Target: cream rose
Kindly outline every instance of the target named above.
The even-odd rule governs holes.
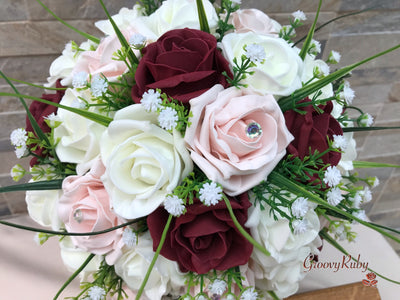
[[[281,25],[263,12],[257,9],[241,9],[231,14],[230,23],[235,27],[235,32],[240,33],[253,32],[259,34],[271,35],[278,36],[281,28]]]
[[[138,238],[138,243],[136,247],[124,253],[120,259],[115,263],[115,271],[124,281],[134,293],[138,291],[142,283],[144,274],[146,273],[152,260],[154,255],[153,248],[153,243],[148,232]],[[161,256],[159,256],[154,266],[147,283],[142,298],[151,300],[156,299],[160,299],[164,295],[170,294],[178,296],[185,284],[185,280],[184,273],[180,272],[177,263],[169,260]]]
[[[293,138],[286,127],[283,115],[275,99],[270,95],[260,95],[250,90],[232,87],[225,90],[221,85],[216,85],[208,91],[190,101],[192,115],[190,119],[191,125],[186,130],[185,139],[191,152],[192,159],[206,175],[210,179],[221,184],[227,194],[233,196],[247,191],[264,180],[286,153],[286,147]]]
[[[111,203],[116,213],[124,218],[133,219],[145,216],[151,213],[162,203],[165,198],[192,170],[192,163],[181,136],[178,132],[170,133],[157,126],[157,114],[147,113],[141,104],[135,104],[127,107],[117,112],[114,118],[100,140],[101,156],[106,167],[106,173],[103,179],[106,188],[111,198]]]
[[[82,116],[76,114],[59,108],[56,114],[61,122],[61,125],[54,129],[54,138],[59,140],[56,149],[57,155],[62,162],[77,163],[77,172],[79,175],[85,173],[90,167],[92,162],[100,154],[99,143],[101,135],[107,127],[103,126]],[[77,98],[82,98],[91,103],[91,95],[89,90],[79,92],[74,89],[67,89],[65,94],[60,103],[60,104],[71,107],[76,107],[83,103],[83,102]]]
[[[62,190],[53,190],[35,191],[31,191],[27,191],[25,198],[29,215],[33,220],[41,225],[46,227],[50,227],[54,230],[59,230],[61,226],[61,221],[60,221],[56,212],[56,205],[60,196],[62,195]]]
[[[143,32],[147,31],[147,28],[151,30],[157,38],[166,32],[175,29],[182,29],[187,27],[193,29],[200,29],[196,0],[167,0],[162,2],[162,4],[154,13],[147,17],[140,18],[134,21],[133,25],[141,34],[146,35]],[[215,9],[211,3],[207,0],[202,0],[210,29],[215,29],[217,25],[218,19]]]
[[[311,207],[304,217],[308,224],[309,228],[305,233],[297,235],[292,233],[289,226],[289,221],[285,218],[280,217],[275,221],[273,216],[269,211],[269,206],[265,205],[265,210],[261,210],[259,205],[253,205],[249,210],[249,218],[245,225],[250,231],[253,238],[267,249],[271,254],[271,256],[266,256],[255,248],[248,265],[253,273],[255,283],[258,288],[265,291],[270,290],[274,290],[279,298],[283,298],[287,297],[295,293],[298,288],[298,283],[306,274],[303,270],[303,264],[304,260],[310,253],[319,254],[317,247],[321,246],[321,242],[318,236],[320,225],[318,217],[314,210]]]
[[[118,217],[110,208],[110,200],[108,195],[100,178],[104,174],[105,169],[100,159],[97,159],[89,173],[82,176],[70,176],[64,179],[63,184],[63,193],[58,203],[58,214],[60,218],[64,223],[65,227],[68,232],[93,232],[105,230],[122,224],[123,220]],[[71,241],[78,247],[86,251],[99,255],[106,255],[106,260],[109,265],[113,265],[118,257],[121,255],[122,241],[122,229],[118,229],[113,231],[99,235],[85,236],[71,236]]]
[[[236,58],[239,64],[241,63],[241,56],[245,53],[244,46],[254,44],[262,46],[266,54],[266,58],[263,64],[258,63],[256,67],[248,69],[255,72],[241,82],[247,84],[253,89],[262,94],[270,94],[282,96],[287,96],[302,86],[301,82],[301,78],[303,71],[303,63],[296,50],[291,47],[287,42],[279,38],[258,34],[251,32],[246,33],[232,33],[225,35],[221,43],[221,47],[225,57],[230,63],[232,67],[234,64],[233,60]]]

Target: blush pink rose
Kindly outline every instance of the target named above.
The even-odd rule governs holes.
[[[93,51],[86,51],[81,54],[72,72],[74,74],[81,72],[85,72],[93,76],[98,74],[102,74],[110,81],[115,81],[117,78],[129,70],[124,62],[112,59],[116,51],[121,49],[121,44],[117,36],[115,35],[108,36],[102,39],[97,49]],[[123,33],[126,39],[129,40],[130,36],[135,32],[131,29],[123,31]],[[135,54],[138,55],[138,53],[135,49]]]
[[[257,9],[242,9],[232,13],[231,20],[232,25],[235,27],[235,32],[240,33],[253,32],[259,34],[278,35],[281,27],[279,23],[274,20],[270,18],[263,12]]]
[[[272,95],[260,95],[248,89],[239,89],[232,87],[225,90],[221,85],[216,85],[208,91],[190,101],[192,115],[190,119],[191,125],[186,129],[185,140],[191,152],[192,159],[208,178],[221,184],[228,195],[233,196],[240,194],[259,184],[273,169],[286,153],[286,148],[293,138],[287,129],[283,115],[276,101]],[[256,134],[250,135],[251,129],[255,130]]]
[[[83,176],[69,176],[63,182],[63,195],[60,199],[58,205],[58,213],[61,220],[65,225],[66,231],[79,233],[100,231],[122,224],[122,221],[111,211],[109,197],[99,177],[104,174],[105,168],[99,159],[92,168],[90,172]],[[113,265],[122,253],[121,249],[123,245],[122,238],[122,229],[118,229],[104,234],[88,236],[70,236],[74,245],[88,252],[100,255],[106,255],[106,260],[109,265]]]

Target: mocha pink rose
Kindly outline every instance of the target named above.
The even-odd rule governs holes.
[[[274,35],[278,35],[281,27],[279,23],[274,20],[270,18],[263,12],[257,9],[243,9],[233,12],[230,20],[232,24],[235,28],[235,33],[240,33],[253,32],[259,34]]]
[[[101,231],[123,223],[113,212],[110,208],[110,203],[108,194],[105,189],[99,177],[104,174],[105,168],[99,159],[96,161],[90,172],[83,176],[69,176],[63,182],[63,194],[58,203],[58,213],[60,218],[64,223],[67,231],[79,233]],[[75,246],[88,252],[100,255],[106,255],[106,260],[109,265],[114,264],[121,254],[122,242],[122,229],[118,229],[104,234],[88,236],[71,236],[71,239]]]
[[[277,102],[272,95],[260,95],[248,89],[239,89],[232,87],[225,90],[221,85],[216,85],[208,91],[190,101],[192,115],[190,119],[191,125],[186,129],[185,140],[191,152],[192,159],[208,178],[221,184],[228,195],[233,196],[240,194],[257,185],[264,180],[286,153],[286,148],[293,138],[285,125],[285,120]],[[256,132],[253,136],[249,134],[252,129]]]
[[[108,36],[102,39],[97,49],[93,51],[86,51],[81,54],[72,72],[74,74],[81,72],[85,72],[93,76],[98,74],[102,74],[110,81],[114,81],[123,74],[128,71],[126,64],[122,61],[114,60],[113,58],[116,51],[121,49],[121,44],[117,36],[115,35]],[[135,32],[131,29],[123,31],[123,33],[126,39],[129,40],[130,36]],[[138,55],[137,49],[134,54]]]

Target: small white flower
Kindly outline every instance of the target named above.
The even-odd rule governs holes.
[[[372,116],[368,113],[363,114],[360,118],[360,125],[363,127],[369,127],[373,124],[374,120]]]
[[[351,105],[354,98],[355,98],[355,94],[354,90],[350,88],[350,83],[347,81],[345,81],[344,84],[343,91],[339,93],[339,97],[343,100],[349,105]]]
[[[164,202],[164,207],[167,211],[170,214],[176,217],[181,216],[185,209],[185,206],[182,199],[175,195],[171,195],[173,196],[167,196]]]
[[[132,35],[129,40],[129,43],[135,47],[136,48],[141,48],[145,43],[147,39],[146,38],[146,37],[138,33],[136,33]]]
[[[26,173],[25,169],[19,164],[16,164],[11,170],[10,174],[12,178],[15,182],[18,182]]]
[[[246,289],[242,294],[240,298],[240,300],[257,300],[258,294],[253,287],[250,288]]]
[[[333,187],[339,184],[342,179],[342,176],[339,169],[335,166],[330,166],[326,169],[323,180],[328,186]]]
[[[137,242],[137,234],[131,229],[127,227],[128,228],[125,228],[122,235],[122,239],[125,245],[129,248],[133,248],[136,246]]]
[[[295,235],[299,235],[304,233],[308,230],[309,226],[308,225],[308,221],[305,219],[300,219],[302,220],[297,219],[292,222],[293,230],[293,231]]]
[[[363,203],[367,203],[371,201],[372,199],[372,194],[370,189],[368,188],[370,187],[365,187],[363,191],[361,191],[361,194],[363,198]]]
[[[291,209],[292,215],[297,218],[301,218],[307,213],[309,208],[308,205],[308,199],[303,197],[298,197],[293,203]]]
[[[341,56],[339,52],[332,50],[329,55],[327,62],[332,64],[336,64],[340,62]]]
[[[347,147],[348,142],[346,138],[342,135],[333,135],[334,140],[333,145],[333,147],[338,148],[340,148],[342,151],[346,149]]]
[[[218,203],[222,198],[222,188],[214,182],[210,182],[212,183],[207,183],[203,184],[203,185],[199,192],[200,196],[199,198],[201,202],[207,206],[214,205]]]
[[[77,98],[76,98],[72,101],[71,106],[73,108],[84,109],[86,107],[85,103]]]
[[[179,120],[177,112],[173,108],[169,107],[165,107],[165,108],[161,110],[159,115],[158,117],[158,121],[161,127],[166,130],[171,130],[177,126],[177,121]]]
[[[56,113],[51,113],[51,114],[43,118],[48,121],[45,123],[47,123],[49,127],[54,128],[58,127],[61,123],[61,122],[60,118],[56,115],[54,114]]]
[[[152,89],[150,89],[142,95],[141,105],[149,112],[154,112],[158,110],[160,108],[162,101],[160,96],[161,96],[159,92]]]
[[[92,81],[91,88],[92,95],[95,97],[101,97],[103,93],[105,93],[106,92],[108,87],[108,83],[105,78],[104,78],[99,75],[95,75]]]
[[[356,192],[355,196],[348,199],[353,202],[353,207],[355,208],[359,208],[361,204],[362,200],[362,196],[361,196],[360,192]]]
[[[343,197],[339,188],[335,187],[333,188],[327,192],[327,200],[329,204],[333,206],[337,206],[343,199]]]
[[[308,53],[315,56],[321,52],[321,45],[319,41],[313,40],[312,39],[310,47],[308,52],[310,52]]]
[[[306,16],[304,12],[300,10],[298,10],[292,13],[293,18],[294,16],[295,22],[296,20],[300,21],[304,21],[307,20]]]
[[[255,44],[249,44],[251,45],[247,45],[245,51],[245,56],[250,59],[251,62],[256,63],[262,63],[266,58],[266,54],[264,49],[261,45]]]
[[[104,299],[105,295],[106,295],[106,291],[102,288],[98,286],[92,286],[88,291],[88,295],[90,298],[90,300],[100,300]]]
[[[75,74],[74,75],[72,81],[72,86],[75,88],[81,88],[86,87],[87,83],[88,73],[82,71]]]
[[[367,221],[367,217],[365,212],[364,210],[360,210],[356,212],[353,212],[352,214],[353,216],[363,221]],[[357,221],[353,221],[353,223],[357,223]]]
[[[334,233],[336,238],[340,241],[342,241],[346,239],[347,237],[346,231],[344,226],[345,225],[341,224],[337,227],[333,227],[333,233]]]
[[[14,130],[13,130],[10,135],[11,144],[17,147],[20,146],[26,146],[26,142],[28,138],[26,130],[23,128],[19,128]]]
[[[23,146],[16,147],[15,150],[16,157],[19,159],[23,157],[28,154],[27,148],[24,144]]]
[[[325,64],[322,64],[314,68],[313,73],[313,75],[319,78],[329,75],[330,71],[330,67],[329,66]]]
[[[209,285],[209,289],[212,294],[221,295],[224,293],[227,287],[227,283],[223,280],[217,279],[213,281],[212,284]]]
[[[370,180],[372,181],[372,186],[370,187],[374,188],[377,187],[380,183],[379,179],[378,177],[374,177]]]
[[[231,0],[232,4],[237,5],[241,5],[241,0]]]

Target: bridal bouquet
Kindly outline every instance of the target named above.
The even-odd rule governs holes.
[[[0,94],[17,96],[27,109],[27,127],[14,130],[10,136],[18,158],[31,157],[29,171],[16,164],[11,173],[15,181],[30,174],[30,183],[1,188],[1,192],[26,189],[26,200],[30,217],[47,229],[36,229],[39,243],[58,235],[63,260],[73,274],[67,283],[80,274],[82,292],[71,299],[101,300],[110,297],[121,299],[133,294],[138,299],[160,299],[165,296],[183,299],[279,299],[296,293],[299,281],[304,278],[303,261],[311,255],[315,263],[322,248],[322,239],[340,248],[338,240],[354,240],[351,224],[357,221],[397,241],[386,229],[367,221],[362,205],[371,200],[371,189],[379,183],[376,177],[360,177],[353,168],[387,165],[356,161],[354,131],[371,129],[372,117],[351,105],[355,94],[346,79],[355,67],[396,49],[399,45],[360,62],[331,72],[341,55],[333,50],[326,61],[317,58],[321,51],[320,43],[312,38],[317,29],[315,20],[307,36],[300,40],[294,34],[306,19],[304,12],[296,11],[284,27],[257,9],[241,9],[239,0],[222,0],[219,4],[206,0],[143,0],[132,9],[122,8],[118,14],[111,17],[100,0],[109,19],[95,23],[106,36],[100,39],[72,28],[89,39],[82,44],[68,43],[61,56],[52,63],[45,94],[40,98],[19,93],[5,75],[1,73],[16,92]],[[28,109],[24,99],[34,100]]]

